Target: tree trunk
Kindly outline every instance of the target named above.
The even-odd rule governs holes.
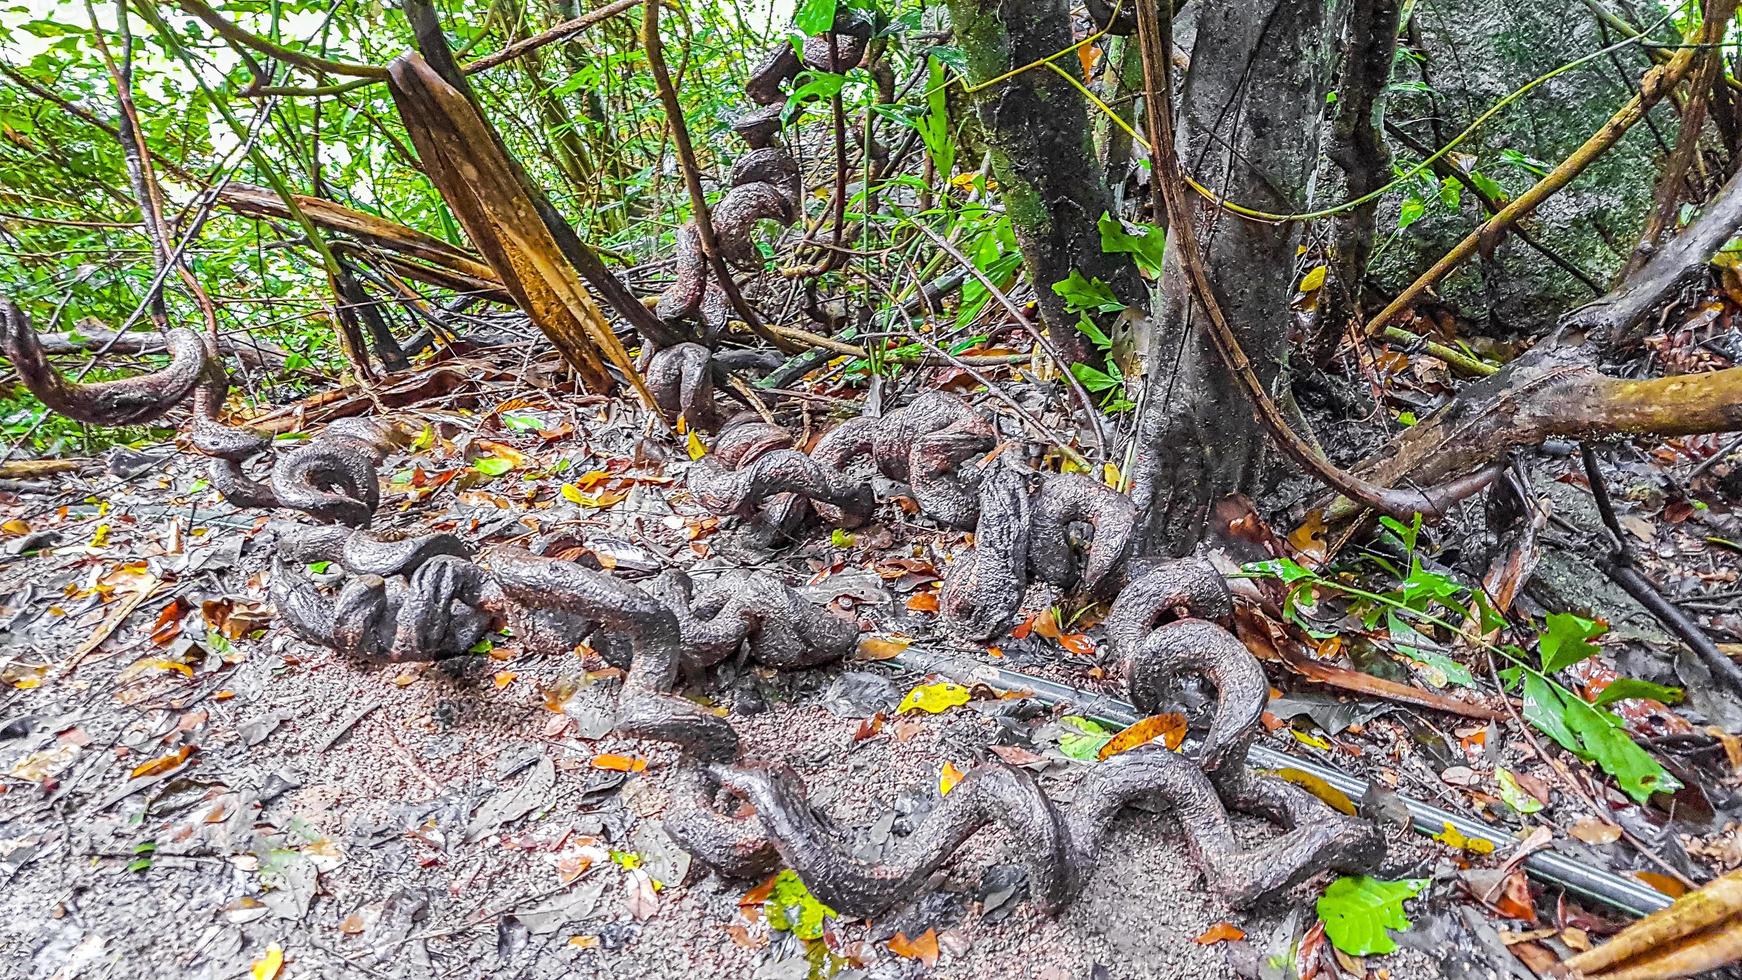
[[[1111,199],[1091,142],[1087,111],[1081,94],[1058,74],[1040,65],[977,92],[976,103],[1000,196],[1010,218],[1050,341],[1061,355],[1077,360],[1096,355],[1051,287],[1077,269],[1086,277],[1103,279],[1127,304],[1137,305],[1143,292],[1134,268],[1124,256],[1102,253],[1097,220],[1111,208]],[[1065,0],[951,0],[949,5],[955,36],[967,60],[969,83],[980,84],[1053,55],[1072,42],[1069,5]],[[1066,71],[1080,70],[1074,55],[1057,62]]]
[[[1196,37],[1180,98],[1176,145],[1184,168],[1231,201],[1279,214],[1301,211],[1315,162],[1327,56],[1323,4],[1317,0],[1259,0],[1250,3],[1198,5]],[[1145,516],[1142,545],[1150,552],[1186,553],[1199,541],[1211,504],[1229,494],[1255,490],[1266,440],[1249,405],[1194,318],[1190,282],[1170,242],[1162,302],[1147,344],[1132,494]],[[1295,226],[1255,222],[1220,213],[1205,202],[1197,214],[1207,273],[1233,328],[1264,384],[1276,391],[1287,355],[1291,317],[1288,309],[1297,236]]]
[[[1396,53],[1401,7],[1399,0],[1353,0],[1344,24],[1338,92],[1325,152],[1343,176],[1337,200],[1354,200],[1376,191],[1391,178],[1391,155],[1380,131],[1386,93]],[[1330,283],[1324,294],[1328,304],[1309,346],[1313,364],[1326,364],[1353,321],[1362,319],[1361,286],[1373,247],[1378,198],[1336,216],[1333,220]]]

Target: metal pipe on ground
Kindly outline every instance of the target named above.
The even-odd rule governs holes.
[[[1003,691],[1026,691],[1048,704],[1069,705],[1091,719],[1124,727],[1142,718],[1131,704],[1049,680],[987,664],[976,664],[956,655],[909,647],[887,662],[913,672],[937,674],[966,685],[982,683]],[[1640,882],[1588,865],[1564,854],[1540,851],[1526,857],[1522,866],[1531,878],[1626,913],[1641,917],[1669,906],[1673,899]],[[1399,797],[1411,813],[1413,829],[1429,836],[1443,833],[1447,824],[1467,838],[1491,841],[1497,852],[1516,841],[1481,822],[1408,797]],[[1317,777],[1357,801],[1367,790],[1367,781],[1314,761],[1297,757],[1256,743],[1247,758],[1260,768],[1294,768]]]

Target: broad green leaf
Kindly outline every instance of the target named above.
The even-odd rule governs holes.
[[[1425,205],[1421,199],[1411,196],[1404,201],[1400,207],[1397,223],[1397,230],[1401,233],[1425,215]]]
[[[486,476],[494,477],[502,475],[512,470],[515,466],[510,460],[489,456],[473,460],[472,469]]]
[[[1098,221],[1102,252],[1130,254],[1141,272],[1148,278],[1159,278],[1162,271],[1165,248],[1165,232],[1152,225],[1134,225],[1135,231],[1129,230],[1124,222],[1104,212]]]
[[[793,91],[788,98],[784,111],[785,118],[791,119],[796,113],[797,108],[810,99],[827,100],[840,93],[847,80],[846,75],[819,71],[806,71],[799,75]]]
[[[1524,718],[1567,750],[1582,755],[1583,747],[1565,721],[1565,708],[1557,689],[1542,676],[1533,672],[1523,672]]]
[[[1504,767],[1498,767],[1496,771],[1501,797],[1505,803],[1517,812],[1523,814],[1537,813],[1543,809],[1543,803],[1523,790],[1517,782],[1514,774]]]
[[[1287,584],[1316,578],[1316,574],[1305,568],[1292,559],[1286,558],[1277,558],[1264,561],[1249,563],[1243,569],[1249,573],[1274,577]]]
[[[1317,901],[1317,913],[1325,928],[1325,935],[1338,950],[1355,957],[1393,952],[1397,946],[1388,931],[1409,929],[1413,924],[1404,911],[1403,903],[1419,894],[1428,884],[1427,879],[1407,879],[1399,881],[1385,881],[1365,876],[1350,877],[1344,876],[1332,883]]]
[[[969,689],[953,682],[938,682],[916,686],[903,698],[898,707],[898,714],[919,710],[935,714],[956,706],[966,704],[972,698]]]
[[[1097,761],[1101,750],[1116,733],[1089,719],[1079,716],[1065,716],[1060,720],[1066,731],[1060,738],[1060,751],[1067,756],[1084,761]]]
[[[1538,646],[1543,672],[1550,675],[1584,660],[1598,652],[1598,647],[1589,640],[1607,631],[1607,627],[1595,621],[1569,613],[1549,613],[1546,618],[1545,627],[1539,638]]]
[[[1620,678],[1610,684],[1599,693],[1593,705],[1600,708],[1620,700],[1633,699],[1655,700],[1667,705],[1680,704],[1685,696],[1683,689],[1658,684],[1634,678]]]
[[[797,29],[807,35],[821,34],[829,30],[834,24],[837,11],[837,0],[804,0],[795,12],[794,24]]]
[[[1098,277],[1085,278],[1080,270],[1072,269],[1067,279],[1053,284],[1051,290],[1065,300],[1067,311],[1074,313],[1083,312],[1111,312],[1123,310],[1125,306],[1113,293],[1110,287]]]
[[[1670,792],[1680,786],[1680,782],[1664,771],[1660,764],[1632,739],[1614,716],[1569,693],[1562,698],[1567,726],[1577,734],[1584,747],[1581,755],[1593,761],[1614,779],[1635,803],[1645,804],[1654,792]]]

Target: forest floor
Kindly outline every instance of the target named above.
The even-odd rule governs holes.
[[[205,487],[193,458],[164,446],[112,452],[105,468],[0,499],[0,976],[231,978],[269,967],[288,977],[808,976],[822,963],[874,977],[1279,977],[1326,877],[1245,914],[1221,906],[1164,814],[1128,813],[1118,824],[1089,887],[1063,914],[1046,918],[1026,900],[1016,851],[995,827],[977,836],[913,906],[877,922],[788,923],[764,883],[723,880],[694,866],[659,828],[673,750],[611,735],[617,674],[587,650],[563,659],[519,657],[508,639],[482,655],[436,664],[358,667],[273,626],[264,582],[281,519],[230,509]],[[397,409],[429,434],[388,462],[380,527],[452,530],[479,546],[572,529],[598,564],[631,579],[666,569],[760,565],[858,617],[868,639],[860,661],[789,674],[726,664],[692,692],[724,707],[753,756],[789,762],[805,778],[814,804],[858,836],[859,854],[874,858],[936,800],[942,774],[967,767],[994,745],[1062,799],[1086,764],[1061,751],[1059,710],[977,689],[970,703],[936,713],[896,711],[906,692],[925,680],[878,658],[900,643],[947,646],[933,620],[938,573],[965,544],[886,501],[872,526],[770,550],[753,528],[712,517],[682,491],[683,447],[620,402],[473,379],[466,390]],[[1738,801],[1718,735],[1688,741],[1708,812],[1672,825],[1577,773],[1611,812],[1595,815],[1513,731],[1385,701],[1318,690],[1272,663],[1278,721],[1265,743],[1375,776],[1398,791],[1516,828],[1555,827],[1553,846],[1616,869],[1655,869],[1661,860],[1700,874],[1742,866]],[[1349,976],[1533,977],[1529,966],[1621,924],[1549,892],[1471,898],[1514,853],[1470,854],[1393,827],[1385,877],[1430,879],[1394,954],[1340,963]],[[1738,554],[1707,539],[1739,540],[1728,506],[1677,509],[1644,492],[1622,496],[1651,568],[1681,596],[1710,596],[1708,623],[1737,632]],[[1611,621],[1602,668],[1664,679],[1677,644],[1567,548],[1537,563],[1537,602],[1575,604]],[[1044,615],[994,661],[1107,693],[1090,627],[1048,628]],[[1492,775],[1503,764],[1549,806],[1526,818],[1499,806]],[[1719,730],[1737,731],[1742,706],[1706,689],[1692,708]],[[1630,485],[1650,490],[1686,461],[1629,458]],[[1640,727],[1690,737],[1702,728],[1641,715]],[[1654,860],[1602,831],[1614,826],[1652,843]],[[1236,828],[1248,842],[1276,831],[1253,819]],[[1576,461],[1548,460],[1549,479],[1567,479]]]

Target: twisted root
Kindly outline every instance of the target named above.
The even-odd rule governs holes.
[[[1047,474],[1031,496],[1025,478],[1010,466],[999,465],[981,483],[974,551],[954,562],[940,593],[940,611],[947,628],[965,638],[986,643],[1006,633],[1014,622],[1031,577],[1065,589],[1094,594],[1118,581],[1135,537],[1138,513],[1127,497],[1098,482],[1076,474]],[[1071,527],[1081,522],[1094,530],[1080,569],[1071,537]]]
[[[1245,759],[1267,691],[1255,660],[1229,633],[1209,621],[1187,617],[1154,625],[1175,607],[1212,614],[1229,607],[1225,586],[1204,565],[1163,564],[1140,579],[1130,601],[1119,608],[1118,637],[1142,639],[1137,649],[1127,649],[1133,697],[1144,711],[1155,710],[1165,680],[1188,671],[1203,672],[1218,685],[1217,718],[1198,761],[1155,746],[1136,748],[1088,770],[1066,807],[1053,802],[1027,773],[995,760],[973,769],[883,861],[864,861],[841,844],[846,836],[813,812],[798,776],[785,766],[748,762],[688,771],[667,812],[667,830],[705,862],[730,875],[757,874],[780,862],[796,870],[817,899],[844,913],[871,917],[906,901],[971,836],[989,824],[1001,824],[1029,867],[1031,892],[1042,911],[1053,912],[1073,899],[1092,874],[1102,840],[1120,809],[1138,802],[1175,815],[1210,887],[1232,906],[1244,907],[1327,869],[1355,872],[1371,870],[1383,856],[1384,840],[1371,824],[1343,817],[1294,787],[1250,774]],[[1282,823],[1286,833],[1256,848],[1240,849],[1231,832],[1223,801]],[[1009,477],[993,472],[986,481],[1000,493],[1011,493]],[[733,799],[750,803],[753,814],[730,812]]]
[[[79,383],[67,380],[50,364],[24,311],[7,298],[0,295],[0,345],[25,387],[51,410],[80,422],[109,426],[139,425],[157,419],[187,397],[206,376],[208,359],[205,346],[197,334],[187,329],[170,330],[166,344],[172,363],[160,371],[112,381]]]
[[[379,503],[380,489],[376,468],[396,444],[397,433],[389,423],[359,420],[336,420],[303,447],[290,453],[274,469],[268,485],[251,478],[243,467],[246,461],[270,449],[270,437],[254,430],[227,425],[218,416],[228,391],[228,377],[214,347],[189,329],[171,330],[167,343],[173,360],[164,370],[121,380],[84,384],[68,381],[50,365],[22,309],[0,296],[0,347],[14,364],[24,385],[51,410],[78,421],[111,426],[140,424],[154,420],[190,396],[194,412],[189,441],[196,451],[211,458],[209,474],[214,487],[234,506],[268,508],[282,506],[304,511],[319,520],[355,526],[367,525]]]

